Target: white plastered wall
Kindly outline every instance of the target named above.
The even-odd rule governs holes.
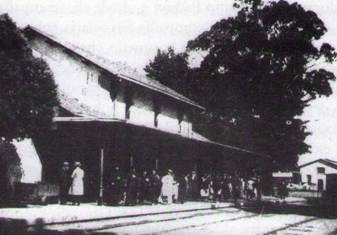
[[[101,72],[94,66],[87,63],[83,63],[79,58],[68,55],[64,50],[59,47],[50,44],[41,39],[35,39],[30,42],[35,54],[42,57],[49,65],[54,75],[54,78],[59,90],[65,93],[71,98],[76,98],[79,102],[89,106],[110,118],[125,119],[125,110],[126,106],[123,99],[118,98],[112,101],[110,97],[109,91],[100,86],[98,80]],[[142,94],[136,97],[130,109],[130,121],[137,124],[152,127],[154,127],[154,113],[152,103],[146,95]],[[184,136],[190,136],[192,125],[185,116],[180,128],[175,109],[171,107],[164,106],[162,111],[158,116],[158,129],[160,129],[174,133],[178,133]]]
[[[58,47],[50,45],[42,40],[36,40],[31,41],[31,44],[34,49],[49,65],[54,75],[54,78],[59,90],[67,94],[69,97],[78,99],[79,102],[89,106],[102,113],[106,114],[106,117],[113,117],[114,108],[108,91],[99,85],[98,81],[100,73],[96,67],[84,63],[78,58],[70,56]]]
[[[316,185],[312,188],[315,190],[317,190],[317,184],[319,179],[323,180],[323,190],[326,190],[326,174],[330,174],[337,173],[337,170],[331,167],[325,165],[319,162],[317,162],[303,167],[300,169],[301,177],[302,182],[307,183],[307,175],[311,175],[311,182]],[[320,167],[326,168],[325,169],[325,174],[321,174],[317,172],[317,168]]]
[[[21,166],[23,170],[23,176],[21,180],[21,182],[26,183],[35,183],[41,181],[42,173],[42,166],[41,162],[34,145],[31,139],[25,139],[21,141],[13,141],[13,143],[20,158],[21,162]]]

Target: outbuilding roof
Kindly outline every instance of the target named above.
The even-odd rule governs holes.
[[[307,166],[318,162],[323,164],[332,168],[337,169],[337,162],[329,159],[319,159],[312,161],[299,166],[299,168],[302,168]]]
[[[88,62],[113,75],[117,76],[117,77],[130,82],[147,88],[175,99],[185,103],[198,109],[205,110],[205,108],[188,98],[184,96],[170,88],[164,85],[157,81],[139,73],[134,69],[125,63],[112,61],[102,57],[94,54],[87,50],[81,48],[70,43],[57,38],[54,36],[44,32],[32,26],[28,25],[22,30],[27,34],[32,32],[41,36],[49,41],[54,43],[61,47],[67,51],[76,55]]]

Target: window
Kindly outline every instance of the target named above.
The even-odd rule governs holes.
[[[325,168],[323,167],[317,167],[317,173],[321,174],[325,174]]]
[[[312,176],[311,175],[307,175],[307,183],[310,184],[312,183]]]
[[[97,85],[98,81],[97,77],[94,72],[90,71],[87,71],[86,82],[86,84],[96,83]]]
[[[87,72],[86,83],[87,84],[89,84],[90,78],[90,72]]]
[[[319,179],[317,185],[318,185],[317,189],[319,190],[317,191],[322,191],[324,188],[324,183],[322,179]]]

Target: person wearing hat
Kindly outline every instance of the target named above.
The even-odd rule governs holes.
[[[114,170],[109,178],[109,181],[107,187],[107,197],[106,201],[108,205],[119,205],[121,202],[123,198],[124,188],[124,178],[120,169],[118,165],[116,165]]]
[[[71,181],[72,179],[71,186],[69,192],[70,196],[71,194],[72,200],[74,205],[80,205],[80,200],[84,193],[84,184],[83,180],[84,176],[84,172],[81,168],[81,163],[76,161],[74,165],[75,167],[71,175]]]
[[[150,177],[147,171],[148,170],[144,170],[142,175],[139,179],[138,188],[139,197],[138,195],[139,203],[141,204],[143,203],[150,202],[150,198],[149,196],[151,185]]]
[[[136,204],[137,200],[138,184],[138,176],[135,168],[132,168],[126,182],[126,200],[125,204],[128,205],[132,206]]]
[[[172,204],[173,196],[173,190],[175,181],[174,180],[173,175],[173,171],[170,169],[169,168],[167,175],[163,176],[161,182],[162,180],[162,187],[161,191],[162,201],[168,202],[166,203],[168,204]]]
[[[188,178],[189,190],[189,195],[190,199],[194,200],[198,200],[200,195],[199,184],[199,179],[197,175],[195,170],[192,170],[191,174]]]
[[[62,167],[60,171],[59,178],[59,194],[60,204],[66,204],[68,198],[68,194],[70,183],[70,169],[69,164],[68,162],[64,162]]]
[[[157,204],[160,195],[161,189],[161,181],[160,177],[155,169],[153,169],[150,176],[150,184],[151,182],[150,191],[150,195],[152,204]]]

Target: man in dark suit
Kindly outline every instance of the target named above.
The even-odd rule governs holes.
[[[200,193],[199,178],[196,173],[195,171],[192,171],[191,175],[189,179],[190,186],[191,190],[191,196],[192,200],[199,200],[200,196]]]
[[[119,166],[117,165],[112,173],[111,177],[110,177],[108,190],[110,191],[108,195],[109,195],[110,198],[107,199],[108,203],[108,204],[117,205],[122,201],[124,190],[124,181],[122,173],[120,170]]]
[[[60,204],[66,204],[66,203],[68,199],[68,195],[70,184],[70,169],[69,164],[68,162],[64,162],[62,167],[60,171],[59,180],[59,194]]]
[[[160,195],[161,187],[161,179],[159,175],[157,174],[156,170],[152,170],[150,177],[151,186],[150,187],[150,191],[149,193],[151,198],[151,202],[154,204],[156,204],[158,203],[158,199]]]
[[[140,178],[139,176],[139,182],[138,186],[139,196],[138,194],[139,203],[143,204],[142,203],[150,201],[149,192],[150,194],[151,183],[150,178],[146,170],[145,171],[144,169],[143,174]]]
[[[138,183],[138,178],[135,168],[132,168],[130,173],[127,178],[126,185],[126,205],[135,205],[137,201]]]

